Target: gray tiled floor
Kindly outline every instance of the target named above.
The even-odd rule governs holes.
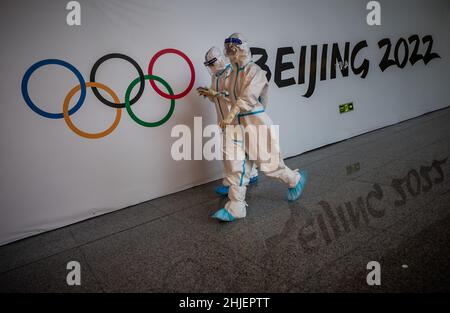
[[[450,260],[450,119],[450,107],[432,113],[321,148],[287,160],[289,167],[309,169],[310,177],[301,200],[295,203],[288,203],[285,198],[285,186],[262,176],[257,185],[248,188],[248,217],[231,224],[219,223],[208,216],[224,204],[225,199],[217,197],[213,191],[218,181],[193,188],[0,247],[0,292],[234,292],[334,292],[338,291],[389,292],[415,292],[450,291],[448,268]],[[80,262],[82,271],[82,286],[70,287],[66,284],[66,263],[73,260]],[[382,269],[382,286],[367,286],[367,263],[372,260],[380,262]]]

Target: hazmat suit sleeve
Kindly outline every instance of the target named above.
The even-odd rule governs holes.
[[[236,86],[238,91],[236,95],[237,100],[233,105],[228,115],[225,120],[226,123],[231,123],[235,116],[241,111],[250,111],[261,104],[259,100],[260,96],[265,89],[266,91],[268,84],[267,79],[265,73],[256,64],[252,64],[248,71],[243,73],[243,75],[240,86]]]

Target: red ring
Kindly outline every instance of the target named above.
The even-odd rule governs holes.
[[[182,92],[178,94],[171,95],[164,92],[159,89],[153,80],[150,80],[150,83],[154,90],[161,96],[167,99],[178,99],[183,97],[188,94],[193,87],[195,80],[195,72],[194,67],[190,59],[182,52],[176,49],[169,48],[161,50],[154,55],[150,61],[148,68],[148,74],[153,75],[152,73],[154,64],[159,57],[164,54],[171,53],[177,54],[185,60],[188,64],[190,69],[191,75],[191,79],[189,84],[187,88]]]

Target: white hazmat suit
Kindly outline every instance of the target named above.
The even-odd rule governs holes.
[[[221,126],[228,129],[236,118],[240,127],[245,151],[249,160],[242,160],[243,169],[248,166],[244,163],[255,162],[260,171],[264,172],[267,176],[275,178],[284,183],[288,186],[287,197],[289,201],[296,201],[300,196],[307,178],[307,171],[292,170],[284,164],[280,151],[277,128],[274,127],[271,119],[265,111],[267,101],[268,83],[265,73],[258,65],[252,62],[250,51],[246,39],[238,32],[225,39],[225,53],[230,59],[232,66],[229,80],[226,85],[231,106],[229,113],[223,120]],[[232,184],[229,189],[229,202],[212,216],[223,221],[232,221],[236,218],[242,218],[246,216],[245,197],[246,189],[244,184]],[[265,155],[259,151],[262,146],[268,146]],[[246,177],[240,178],[236,177],[233,181],[242,181]]]
[[[205,61],[204,63],[211,75],[211,84],[210,88],[197,88],[199,94],[208,97],[208,99],[215,103],[218,123],[221,123],[229,113],[230,104],[227,89],[228,84],[231,71],[231,65],[227,63],[220,49],[216,47],[211,47],[205,55]],[[215,189],[217,193],[224,196],[228,194],[230,185],[236,184],[236,177],[245,176],[243,180],[246,184],[251,183],[256,183],[258,176],[256,165],[248,164],[248,168],[242,168],[242,162],[238,160],[240,157],[230,156],[236,151],[245,158],[245,152],[242,146],[237,142],[225,139],[225,132],[222,132],[222,147],[224,171],[223,185]],[[232,123],[236,124],[236,118]],[[228,150],[227,148],[228,141]]]

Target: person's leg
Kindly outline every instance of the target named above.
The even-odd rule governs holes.
[[[230,162],[226,162],[226,148],[225,150],[226,140],[225,133],[223,130],[221,137],[222,158],[223,170],[223,174],[222,185],[216,187],[215,191],[218,195],[223,196],[227,196],[229,191],[229,188],[231,184],[230,179],[230,175],[232,175],[232,170]]]
[[[284,183],[288,186],[287,195],[288,201],[296,201],[301,195],[303,191],[307,178],[308,174],[306,170],[298,171],[298,169],[293,170],[286,166],[279,152],[279,149],[275,148],[270,155],[269,162],[265,162],[259,163],[260,167],[260,170],[264,172],[268,176],[276,179]],[[279,142],[275,142],[274,145],[276,148]],[[273,153],[274,151],[278,151],[277,153]]]
[[[278,128],[273,126],[270,117],[264,112],[258,114],[245,116],[243,121],[245,126],[245,132],[247,132],[249,140],[246,140],[246,149],[249,153],[250,159],[254,159],[259,169],[268,176],[276,179],[286,184],[288,188],[287,196],[289,201],[297,200],[301,195],[307,176],[307,172],[303,171],[293,170],[284,164],[281,154],[279,145]]]
[[[224,207],[214,213],[213,217],[225,221],[232,221],[236,218],[242,218],[246,216],[246,207],[247,205],[245,201],[246,187],[249,181],[251,169],[253,162],[249,162],[246,158],[243,142],[240,136],[240,131],[236,132],[236,130],[226,129],[224,153],[225,157],[224,163],[229,171],[226,178],[230,185],[228,194],[229,200]]]
[[[216,187],[215,191],[218,195],[222,196],[226,196],[229,194],[229,190],[231,185],[231,178],[234,174],[230,164],[232,162],[225,162],[224,160],[223,165],[224,170],[223,172],[224,177],[222,181],[222,185]],[[249,160],[246,164],[246,170],[245,175],[248,176],[245,180],[245,185],[249,185],[256,184],[258,180],[258,173],[256,163]]]
[[[275,156],[271,156],[271,160],[276,163],[268,163],[264,162],[259,165],[262,172],[269,177],[274,178],[286,184],[290,189],[296,186],[300,178],[300,175],[297,170],[293,170],[286,166],[280,156],[281,155]]]
[[[213,215],[214,218],[225,221],[232,221],[237,218],[244,218],[246,215],[246,205],[245,199],[247,186],[249,179],[249,174],[251,167],[251,163],[247,160],[244,159],[243,161],[229,160],[224,162],[232,163],[229,165],[233,169],[228,177],[231,184],[229,188],[228,195],[229,199],[223,208],[222,208]]]
[[[251,168],[250,174],[249,185],[257,183],[258,179],[258,172],[257,167],[255,162],[253,162],[253,164]]]

